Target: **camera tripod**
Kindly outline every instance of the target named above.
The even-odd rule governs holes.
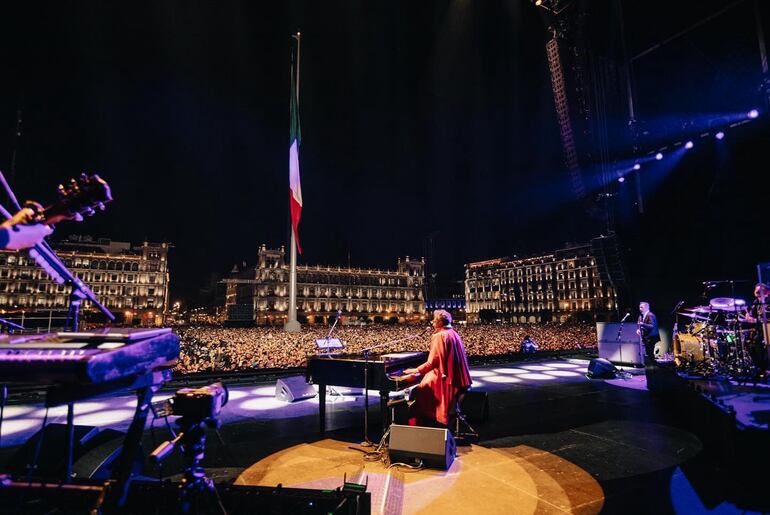
[[[173,440],[164,442],[150,455],[154,462],[160,462],[172,451],[177,444],[181,445],[185,463],[185,469],[182,481],[179,486],[179,513],[186,514],[208,513],[214,515],[226,515],[226,510],[222,504],[213,481],[205,475],[205,470],[200,464],[205,454],[205,426],[214,429],[219,428],[219,421],[214,418],[202,418],[184,416],[175,421],[182,431]]]

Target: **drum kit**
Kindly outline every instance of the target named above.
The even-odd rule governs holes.
[[[710,377],[721,376],[739,380],[748,380],[757,376],[758,370],[751,358],[749,348],[755,330],[752,324],[747,323],[746,314],[747,305],[744,299],[730,297],[717,297],[709,300],[708,304],[684,309],[677,312],[677,322],[674,329],[674,352],[676,365],[688,373]]]

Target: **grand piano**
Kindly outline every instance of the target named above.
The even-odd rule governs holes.
[[[319,413],[319,428],[321,433],[325,433],[326,405],[326,394],[327,386],[336,386],[358,388],[364,388],[364,367],[367,366],[367,389],[380,391],[380,407],[383,430],[387,429],[388,421],[387,404],[390,392],[402,390],[416,384],[417,380],[405,381],[400,379],[404,369],[418,366],[425,362],[428,356],[428,352],[403,352],[377,355],[370,355],[367,361],[361,354],[343,354],[321,355],[308,357],[307,364],[306,379],[308,383],[318,385]]]

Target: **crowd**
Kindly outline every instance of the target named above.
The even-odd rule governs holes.
[[[305,328],[299,333],[288,333],[276,327],[232,328],[204,327],[188,327],[177,330],[181,340],[181,352],[176,371],[183,373],[295,367],[302,366],[307,356],[317,354],[315,341],[326,337],[329,328]],[[463,339],[468,356],[487,356],[521,352],[521,341],[528,337],[536,343],[539,351],[565,350],[596,347],[596,334],[594,326],[585,324],[542,323],[514,325],[472,325],[455,327]],[[392,342],[377,349],[375,353],[411,351],[427,351],[431,334],[421,327],[405,325],[371,325],[355,327],[336,327],[333,336],[345,343],[344,353],[360,353],[366,348],[385,343]]]

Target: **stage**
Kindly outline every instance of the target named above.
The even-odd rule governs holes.
[[[230,400],[221,413],[222,428],[216,433],[210,430],[203,465],[213,480],[232,484],[331,489],[342,486],[343,479],[368,485],[373,513],[433,513],[444,510],[462,513],[690,513],[716,509],[727,512],[770,510],[762,489],[753,485],[762,479],[737,465],[727,469],[716,452],[704,448],[703,440],[680,420],[679,414],[647,391],[643,373],[627,379],[591,380],[585,377],[588,360],[564,358],[472,367],[474,387],[489,392],[489,420],[479,427],[479,442],[459,448],[458,456],[448,471],[426,469],[416,472],[365,461],[358,445],[363,438],[363,396],[359,392],[341,390],[341,396],[327,396],[327,434],[317,433],[317,397],[288,404],[274,399],[274,383],[235,386],[230,389]],[[135,399],[125,395],[97,399],[75,405],[75,423],[125,431]],[[39,404],[13,404],[6,407],[0,459],[4,463],[42,424],[42,410]],[[179,480],[183,462],[177,453],[166,460],[161,471],[147,463],[144,475]],[[145,433],[142,444],[147,451],[169,437],[163,420],[155,420]],[[378,440],[379,414],[375,405],[370,407],[370,440]],[[48,422],[64,422],[64,410],[51,409]],[[171,396],[171,391],[162,391],[155,400]]]

